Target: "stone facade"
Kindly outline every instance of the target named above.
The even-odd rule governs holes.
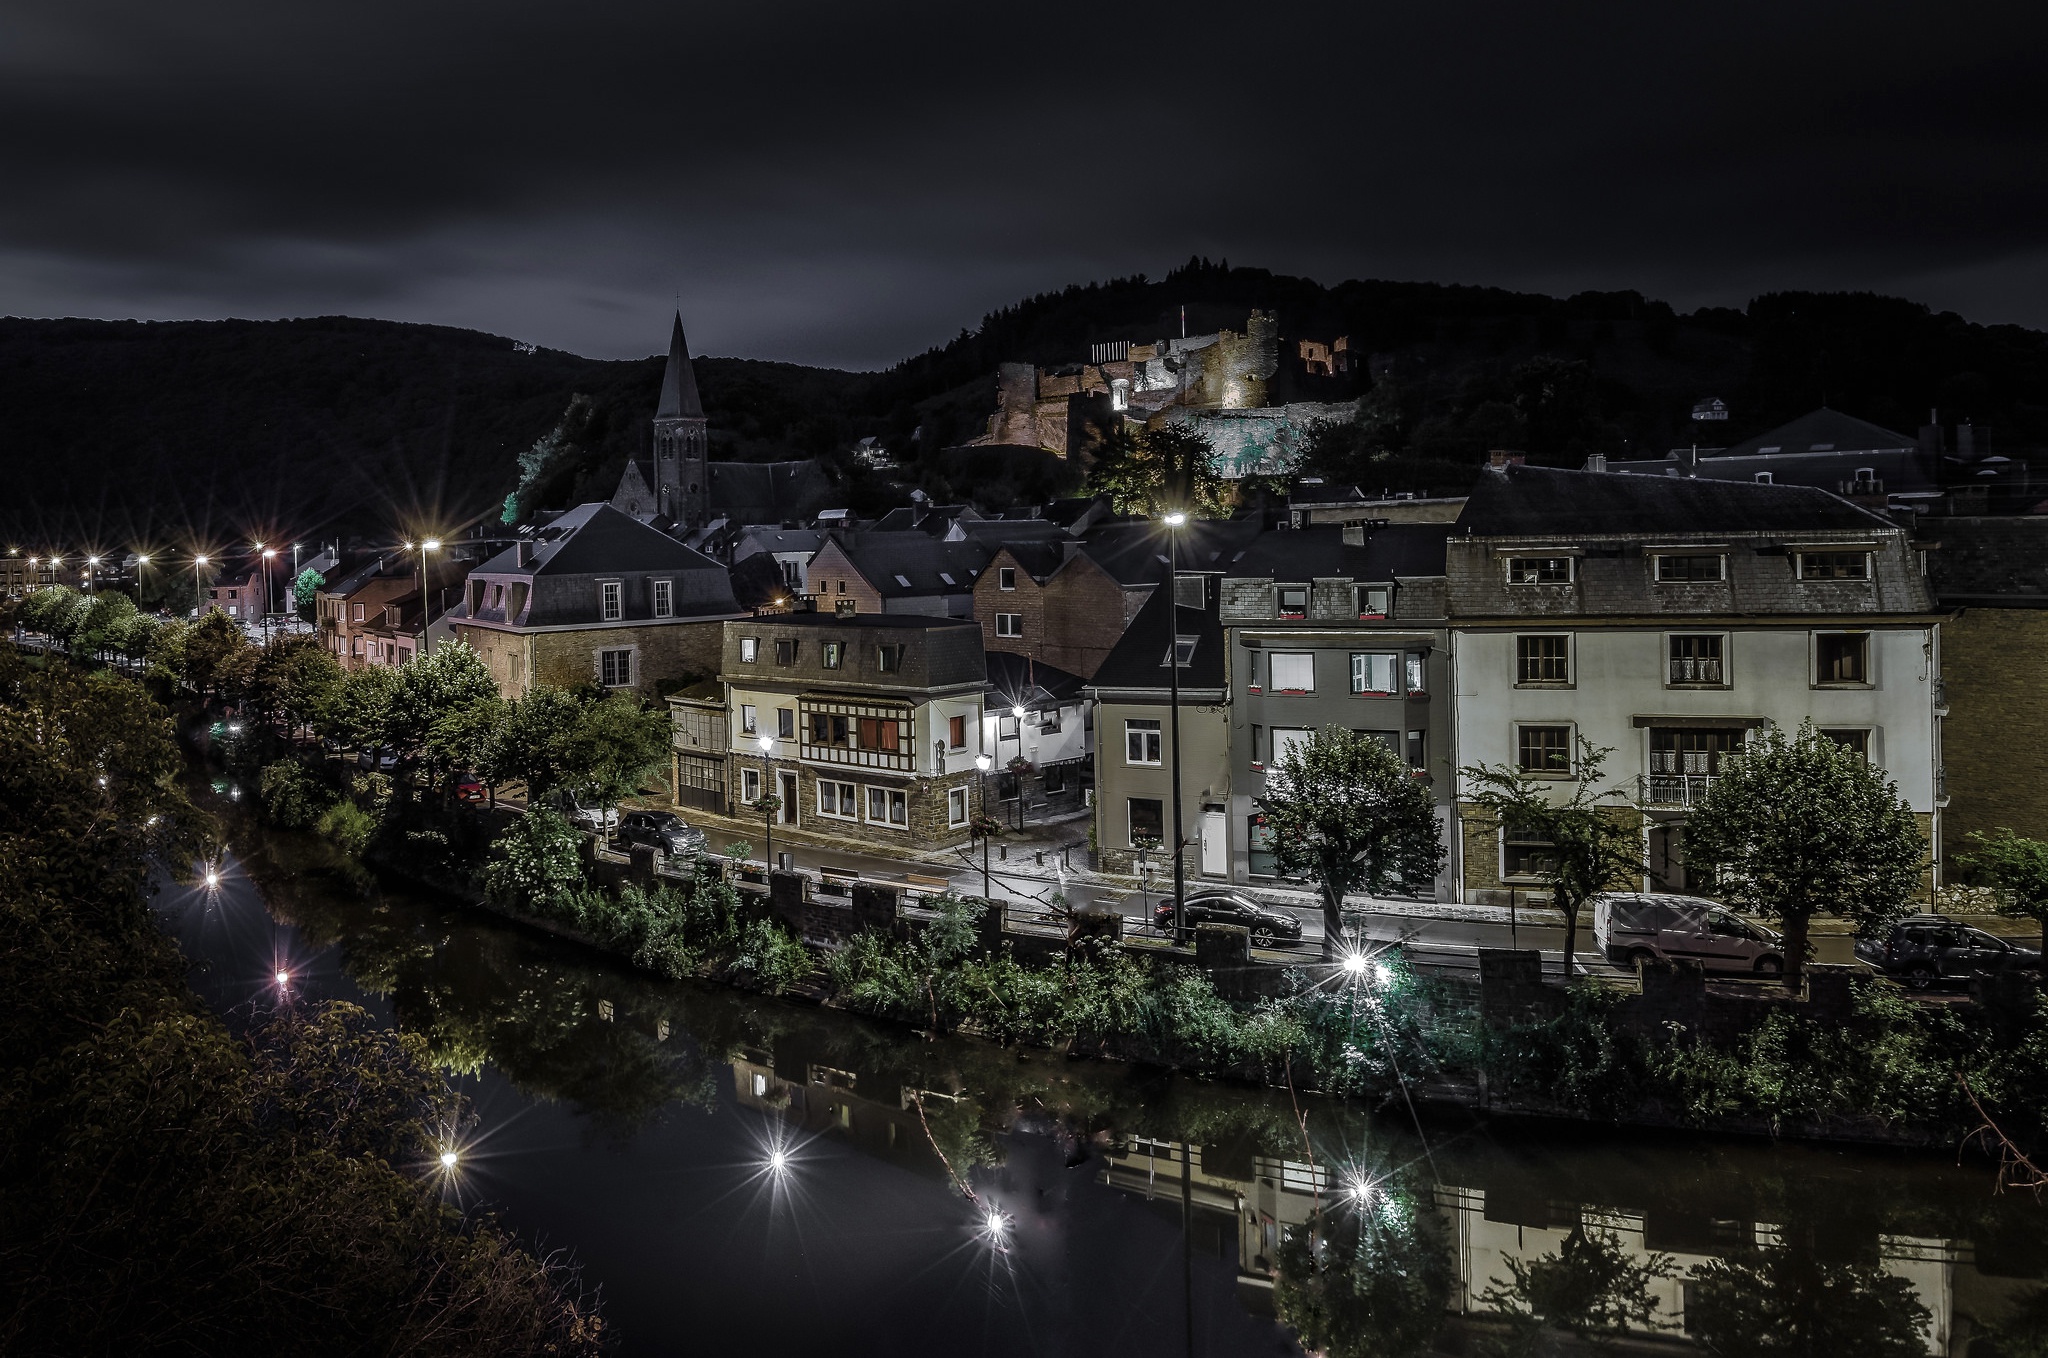
[[[2048,839],[2048,708],[2040,699],[2041,656],[2048,655],[2048,609],[1971,606],[1942,627],[1942,663],[1949,714],[1942,732],[1949,805],[1943,815],[1944,858],[1969,851],[1968,833],[2007,827],[2022,835]]]
[[[811,559],[807,569],[808,593],[815,597],[819,610],[825,612],[850,610],[861,613],[879,613],[883,611],[883,598],[878,588],[867,580],[838,541],[828,538]]]
[[[519,698],[536,686],[570,687],[603,681],[600,658],[601,652],[623,650],[631,654],[629,690],[651,700],[657,696],[661,682],[716,674],[722,643],[722,622],[714,620],[677,620],[621,626],[518,632],[457,622],[455,633],[481,655],[505,698]]]
[[[1127,590],[1080,550],[1041,580],[1006,549],[999,551],[974,586],[974,616],[982,623],[985,648],[1029,657],[1091,680],[1151,592],[1151,586]],[[1001,614],[1021,618],[1021,636],[1000,635],[998,629]],[[1012,588],[1002,588],[1004,569],[1013,570]]]
[[[878,849],[935,850],[963,844],[971,838],[966,824],[952,824],[948,810],[950,789],[966,789],[968,816],[975,812],[975,773],[971,770],[934,777],[898,778],[867,771],[822,768],[801,762],[779,759],[771,762],[775,771],[797,773],[798,797],[793,820],[789,807],[777,813],[776,827],[800,828],[812,833],[842,836],[874,845]],[[819,784],[821,780],[855,785],[861,811],[854,819],[819,814]],[[749,804],[739,800],[747,769],[761,772],[764,786],[775,786],[765,778],[770,766],[757,755],[736,752],[732,755],[729,789],[733,800],[729,814],[744,818],[751,812]],[[872,787],[905,794],[907,825],[867,817],[867,789]],[[762,813],[751,811],[757,822]]]

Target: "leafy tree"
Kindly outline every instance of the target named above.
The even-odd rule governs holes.
[[[253,675],[258,650],[235,621],[216,608],[195,623],[185,635],[182,652],[182,679],[203,697],[212,694],[232,699],[241,693]]]
[[[1895,784],[1858,753],[1815,732],[1809,723],[1789,738],[1782,730],[1771,730],[1725,761],[1721,772],[1690,817],[1686,829],[1687,860],[1712,873],[1718,895],[1740,909],[1783,922],[1786,936],[1785,985],[1797,988],[1808,950],[1808,924],[1814,914],[1822,911],[1851,920],[1862,933],[1904,913],[1921,882],[1928,848],[1909,806],[1899,797]]]
[[[365,748],[395,743],[391,737],[391,710],[400,682],[397,670],[390,667],[372,665],[345,672],[324,718],[330,732],[342,739]]]
[[[291,591],[297,611],[302,618],[312,619],[319,589],[326,583],[326,577],[310,566],[300,571],[292,584]]]
[[[1108,495],[1118,512],[1154,515],[1172,509],[1198,514],[1214,513],[1225,503],[1228,486],[1215,472],[1212,445],[1190,427],[1172,424],[1146,430],[1122,421],[1108,430],[1097,447],[1086,485],[1091,493]]]
[[[428,730],[425,747],[428,758],[437,766],[464,769],[486,770],[491,766],[510,706],[493,694],[488,698],[472,701],[442,714]],[[495,802],[495,783],[486,775],[493,806]]]
[[[482,872],[486,889],[493,899],[509,903],[546,907],[555,903],[583,882],[582,837],[562,816],[543,806],[529,806],[528,810],[492,843],[490,857]]]
[[[1990,834],[1973,830],[1968,837],[1977,848],[1961,859],[1961,865],[1973,869],[1991,888],[1996,909],[2005,916],[2035,920],[2041,928],[2043,953],[2048,955],[2048,843],[2019,835],[2003,826]]]
[[[1693,1268],[1686,1318],[1689,1331],[1709,1353],[1727,1358],[1826,1358],[1846,1354],[1883,1358],[1915,1358],[1926,1353],[1926,1332],[1933,1318],[1908,1280],[1871,1265],[1822,1262],[1807,1248],[1754,1248]]]
[[[1271,763],[1259,804],[1277,864],[1284,873],[1315,878],[1323,899],[1325,958],[1335,959],[1340,949],[1343,898],[1355,891],[1420,890],[1441,870],[1446,854],[1429,787],[1382,740],[1330,725],[1293,745]]]
[[[1630,1329],[1648,1329],[1656,1323],[1660,1301],[1649,1294],[1651,1285],[1676,1273],[1670,1256],[1654,1252],[1639,1260],[1612,1231],[1588,1231],[1576,1223],[1558,1250],[1526,1261],[1510,1256],[1506,1260],[1510,1281],[1493,1280],[1479,1297],[1481,1305],[1509,1319],[1509,1341],[1501,1347],[1503,1358],[1552,1351],[1557,1333],[1598,1341],[1621,1339]]]
[[[1509,766],[1469,766],[1460,770],[1468,800],[1490,811],[1499,825],[1516,838],[1550,844],[1538,870],[1566,924],[1563,964],[1565,977],[1571,977],[1576,957],[1576,936],[1583,905],[1596,893],[1625,886],[1642,875],[1645,868],[1640,813],[1628,804],[1622,788],[1599,788],[1608,751],[1578,737],[1574,769],[1566,780],[1545,779]]]
[[[319,724],[331,711],[343,692],[344,674],[337,660],[314,636],[287,636],[261,652],[253,668],[250,688],[252,702],[266,715],[283,720],[291,729]]]
[[[588,786],[606,808],[637,791],[641,780],[655,769],[667,765],[673,745],[673,727],[666,711],[647,709],[631,694],[617,693],[585,705],[569,745],[569,771],[578,783]]]
[[[134,602],[124,593],[106,591],[93,594],[78,625],[73,648],[102,658],[107,651],[119,649],[129,621],[139,615]]]
[[[575,744],[580,729],[583,704],[567,690],[542,686],[507,704],[504,717],[490,746],[483,776],[492,783],[516,780],[526,785],[530,803],[540,800],[574,772],[577,756]]]
[[[1324,1212],[1314,1233],[1300,1229],[1282,1240],[1277,1252],[1278,1271],[1274,1299],[1278,1316],[1294,1329],[1304,1349],[1334,1358],[1403,1358],[1424,1352],[1441,1329],[1456,1282],[1456,1269],[1442,1223],[1425,1196],[1380,1190],[1367,1202],[1346,1204]]]
[[[298,761],[287,759],[264,766],[259,776],[259,791],[266,812],[272,822],[285,828],[302,829],[313,825],[319,818],[327,799],[319,785]]]
[[[384,715],[384,740],[407,757],[429,756],[429,737],[437,724],[472,706],[497,704],[497,687],[480,655],[458,639],[413,658],[396,669],[397,683],[391,691]]]

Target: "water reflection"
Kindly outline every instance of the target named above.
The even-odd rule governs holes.
[[[1615,1336],[1724,1353],[1983,1354],[1986,1329],[2028,1306],[2047,1318],[2048,1231],[2032,1199],[1992,1196],[1990,1173],[1920,1157],[1650,1137],[1438,1127],[1424,1143],[1410,1126],[1323,1104],[1299,1120],[1287,1096],[910,1034],[844,1015],[644,977],[566,942],[379,885],[313,840],[244,834],[218,885],[166,893],[188,952],[214,959],[224,1005],[321,991],[328,977],[358,987],[482,1093],[482,1122],[449,1140],[451,1197],[507,1205],[514,1225],[581,1254],[650,1352],[667,1336],[704,1335],[702,1317],[664,1332],[663,1320],[725,1294],[785,1316],[789,1352],[808,1347],[848,1307],[973,1352],[1295,1352],[1288,1329],[1330,1356],[1568,1352]],[[594,1145],[568,1146],[556,1129],[573,1124],[595,1134]]]

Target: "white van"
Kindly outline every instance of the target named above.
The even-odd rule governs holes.
[[[1705,970],[1775,976],[1784,970],[1783,938],[1777,933],[1742,920],[1711,899],[1663,893],[1607,893],[1594,898],[1594,931],[1596,943],[1612,964],[1632,968],[1641,960],[1686,958],[1700,962]]]

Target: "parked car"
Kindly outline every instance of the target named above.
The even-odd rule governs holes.
[[[1186,923],[1189,927],[1204,923],[1240,925],[1249,928],[1255,946],[1269,947],[1278,942],[1299,942],[1303,931],[1301,919],[1282,911],[1264,906],[1238,893],[1219,891],[1199,891],[1186,896],[1184,902]],[[1155,924],[1163,928],[1173,928],[1175,910],[1173,900],[1167,898],[1154,909]]]
[[[446,785],[447,791],[457,800],[470,803],[480,803],[487,800],[489,788],[476,774],[469,772],[457,772],[450,775]]]
[[[329,757],[338,757],[345,753],[348,747],[340,739],[333,737],[326,737],[321,740],[321,747],[324,754]]]
[[[672,811],[633,811],[620,818],[619,837],[628,844],[651,845],[672,856],[687,856],[701,853],[707,848],[707,840],[703,831],[689,825]]]
[[[1705,970],[1742,972],[1770,976],[1782,974],[1784,965],[1783,939],[1777,932],[1742,920],[1715,901],[1705,898],[1663,893],[1604,893],[1594,899],[1594,933],[1597,946],[1614,965],[1632,967],[1644,960],[1688,959],[1698,961]]]
[[[2009,970],[2041,970],[2042,953],[1941,915],[1925,914],[1897,921],[1876,935],[1855,940],[1855,957],[1915,988],[1924,988],[1942,980]]]
[[[600,806],[586,794],[579,794],[567,789],[555,789],[544,798],[542,804],[556,811],[572,824],[580,828],[604,835],[610,835],[618,829],[619,816],[616,808]]]
[[[394,748],[387,746],[366,747],[360,751],[357,757],[357,763],[360,768],[385,773],[395,772],[398,764],[398,758]]]

